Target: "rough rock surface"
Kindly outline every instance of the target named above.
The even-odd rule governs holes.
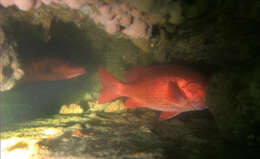
[[[186,113],[177,118],[166,121],[157,121],[158,113],[144,109],[145,110],[131,111],[127,113],[95,113],[89,112],[79,115],[57,115],[51,118],[39,119],[34,121],[21,124],[13,128],[9,128],[1,133],[1,142],[8,143],[14,136],[18,137],[14,143],[2,148],[3,155],[11,155],[17,149],[28,149],[27,145],[31,141],[37,141],[35,145],[37,149],[35,153],[36,157],[57,158],[66,158],[66,157],[79,159],[84,158],[115,158],[119,159],[128,158],[159,159],[177,157],[187,158],[196,157],[203,158],[213,153],[212,148],[214,147],[213,140],[216,134],[216,128],[213,120],[207,111]],[[24,146],[17,145],[22,142]]]
[[[227,143],[221,147],[229,147],[227,145],[237,145],[234,147],[232,147],[228,150],[237,151],[241,151],[236,158],[244,158],[242,157],[254,158],[257,153],[259,149],[260,141],[259,131],[260,117],[260,105],[259,101],[260,97],[260,90],[258,82],[256,82],[260,80],[259,69],[259,64],[251,64],[250,66],[246,65],[242,68],[234,67],[234,66],[229,69],[220,72],[213,76],[210,83],[209,88],[208,94],[209,108],[215,117],[218,127],[223,137]],[[222,157],[223,157],[226,151],[225,148],[223,148]],[[240,75],[243,74],[243,77]]]

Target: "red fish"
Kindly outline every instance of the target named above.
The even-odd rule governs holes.
[[[25,72],[24,81],[28,81],[32,82],[39,81],[52,81],[70,79],[75,77],[80,76],[86,73],[86,71],[84,67],[77,66],[69,63],[64,60],[60,59],[56,59],[47,58],[43,59],[34,61],[30,64],[27,64],[24,69]]]
[[[98,104],[103,104],[113,100],[120,97],[126,97],[125,105],[129,108],[142,107],[150,108],[150,109],[162,111],[162,112],[159,118],[160,120],[164,119],[168,119],[174,117],[179,114],[183,112],[195,110],[199,110],[207,108],[205,100],[207,85],[207,79],[201,74],[189,68],[178,65],[171,64],[167,65],[162,65],[146,67],[135,67],[127,72],[126,77],[127,82],[123,83],[114,77],[107,71],[103,68],[99,68],[99,74],[103,87],[102,91],[98,99]]]

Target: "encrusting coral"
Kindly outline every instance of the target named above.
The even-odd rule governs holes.
[[[70,104],[69,106],[65,105],[62,106],[60,110],[60,114],[80,114],[84,112],[83,108],[79,105],[77,104]]]
[[[95,23],[103,26],[105,31],[110,34],[122,33],[126,35],[131,39],[143,38],[147,39],[151,36],[152,30],[152,26],[147,18],[145,18],[144,13],[132,6],[126,1],[102,0],[0,0],[0,5],[6,7],[15,6],[21,10],[26,11],[34,8],[38,8],[43,5],[50,5],[54,4],[68,7],[74,9],[80,9],[83,13],[85,8],[89,8],[94,11],[86,13],[95,21]]]

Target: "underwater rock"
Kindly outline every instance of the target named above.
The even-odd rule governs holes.
[[[139,19],[135,18],[134,17],[133,23],[128,27],[121,32],[123,33],[130,37],[131,38],[135,39],[136,38],[141,38],[150,37],[151,31],[149,30],[149,26],[143,21]]]
[[[117,33],[115,32],[120,32],[127,35],[130,39],[141,38],[149,38],[151,35],[152,26],[147,24],[149,24],[149,20],[145,19],[143,13],[135,8],[130,6],[127,2],[123,2],[119,3],[108,3],[98,6],[97,7],[97,11],[98,10],[100,14],[96,14],[92,15],[93,18],[96,23],[104,25],[105,30],[109,33],[112,34]],[[121,32],[120,27],[120,26],[124,28]]]
[[[122,113],[127,111],[127,109],[124,104],[123,100],[116,100],[108,104],[104,111],[104,112],[113,113]]]
[[[260,144],[260,138],[258,132],[259,125],[260,121],[260,105],[259,101],[260,97],[260,89],[259,85],[260,77],[259,71],[260,67],[259,65],[253,69],[249,67],[230,69],[218,73],[213,76],[209,85],[208,94],[207,99],[209,108],[216,120],[218,126],[224,138],[229,141],[242,144],[245,146],[249,144],[250,145]],[[243,74],[243,76],[240,75]]]
[[[81,159],[86,158],[113,158],[120,159],[131,158],[135,159],[139,158],[148,159],[181,158],[190,158],[190,156],[198,158],[209,155],[214,155],[215,149],[210,149],[213,139],[211,134],[215,134],[213,121],[202,113],[197,114],[186,114],[186,117],[183,116],[166,122],[155,122],[156,116],[154,112],[145,109],[138,112],[131,112],[119,114],[99,112],[95,116],[91,115],[87,112],[83,114],[71,115],[56,115],[50,118],[40,119],[21,124],[14,130],[9,129],[5,130],[1,129],[1,142],[5,145],[0,149],[5,152],[2,157],[4,158],[9,155],[14,155],[16,151],[25,152],[21,154],[21,158],[29,154],[33,155],[36,158],[50,158],[54,159],[67,158]],[[14,136],[18,137],[14,140]]]
[[[0,50],[2,51],[2,47],[4,43],[5,39],[5,36],[1,26],[0,27]],[[1,56],[2,53],[0,55]]]
[[[18,153],[23,155],[19,155],[19,157],[24,158],[33,158],[40,150],[40,148],[38,144],[37,145],[38,140],[37,139],[29,138],[22,138],[16,137],[18,138],[13,138],[2,141],[1,142],[1,155],[0,157],[3,158],[7,159],[16,158]]]
[[[98,104],[97,102],[89,101],[88,100],[89,111],[94,112],[104,111],[106,106],[105,104]]]
[[[213,0],[213,2],[206,0],[200,0],[196,1],[188,2],[182,1],[181,5],[183,10],[182,12],[183,12],[184,17],[189,18],[193,18],[198,17],[204,14],[205,14],[205,13],[209,8],[210,3],[215,3]]]
[[[130,4],[134,6],[140,10],[144,12],[151,12],[153,8],[153,7],[156,3],[155,1],[157,0],[127,0]]]
[[[93,102],[89,101],[88,104],[90,108],[88,109],[92,112],[100,112],[117,113],[122,113],[127,111],[127,108],[125,106],[123,101],[119,99],[120,100],[116,100],[111,102],[107,104],[98,104],[97,102]]]
[[[32,28],[28,29],[37,34],[36,36],[42,36],[43,40],[46,42],[50,40],[52,35],[51,29],[56,18],[66,23],[71,22],[77,25],[78,29],[85,30],[84,26],[84,22],[92,19],[96,23],[98,28],[100,28],[108,33],[112,35],[111,38],[121,38],[125,40],[148,39],[153,35],[151,33],[153,29],[148,17],[142,12],[128,3],[124,1],[113,1],[109,3],[102,0],[83,1],[87,3],[78,9],[72,10],[70,6],[66,7],[68,2],[64,0],[39,0],[34,3],[40,2],[45,5],[36,10],[36,4],[31,11],[27,12],[22,12],[16,9],[7,9],[3,10],[8,14],[9,17],[5,16],[5,23],[10,23],[8,22],[11,17],[20,23],[28,23],[22,26],[29,26]],[[134,44],[142,49],[145,48],[144,50],[149,50],[147,43],[143,45],[138,42],[134,42]],[[12,33],[16,35],[15,27],[7,30],[13,29]],[[91,22],[87,24],[91,24],[94,29],[95,25]],[[19,31],[23,30],[21,27]],[[135,23],[137,19],[138,23]]]
[[[64,1],[70,8],[75,9],[79,9],[88,3],[86,0],[64,0]]]
[[[119,19],[119,24],[124,27],[128,27],[132,22],[133,17],[131,15],[127,14],[124,14],[120,16]]]
[[[30,9],[34,6],[35,0],[14,0],[14,4],[21,10],[26,11]]]
[[[185,16],[184,18],[182,14],[183,10],[182,3],[184,3],[184,2],[179,0],[173,1],[168,1],[148,0],[142,0],[144,1],[136,0],[128,0],[128,1],[131,5],[135,7],[139,10],[143,12],[148,15],[149,19],[149,22],[151,22],[151,24],[163,24],[168,23],[177,24],[181,24],[184,20]]]
[[[132,42],[139,48],[146,53],[148,53],[152,51],[152,48],[150,44],[150,41],[146,39],[140,38],[138,39],[131,39]]]
[[[40,0],[0,0],[0,4],[5,7],[15,6],[19,9],[23,11],[27,11],[33,8],[37,8],[41,6],[43,0],[42,1]]]
[[[10,44],[6,42],[3,42],[3,45],[1,44],[0,64],[0,91],[6,91],[12,89],[16,84],[18,80],[22,79],[23,75],[24,77],[24,72],[22,68],[21,67],[20,62],[18,58],[18,53],[16,49],[15,50],[16,44],[17,43]]]
[[[184,22],[185,18],[182,14],[183,10],[181,3],[181,1],[177,1],[176,3],[172,3],[167,7],[169,11],[168,10],[170,17],[168,20],[169,23],[174,24],[180,24]]]
[[[14,0],[0,0],[0,4],[5,7],[8,7],[14,5]]]
[[[106,19],[110,20],[115,16],[111,10],[112,10],[112,6],[108,5],[103,5],[98,8],[98,9],[102,17],[103,16],[104,18],[108,18]]]
[[[21,10],[26,11],[32,8],[38,8],[42,3],[46,5],[58,4],[59,5],[66,5],[70,8],[74,9],[89,8],[86,10],[94,10],[97,12],[82,11],[87,14],[98,24],[103,25],[106,32],[110,34],[113,34],[121,31],[119,26],[126,27],[125,31],[121,32],[127,35],[131,38],[149,38],[151,35],[152,25],[150,25],[148,20],[145,18],[143,13],[134,7],[130,6],[128,2],[121,1],[105,0],[95,0],[90,1],[86,0],[18,0],[10,1],[0,0],[0,4],[6,7],[14,5],[18,7]],[[133,22],[133,18],[137,20]]]
[[[120,31],[120,27],[117,21],[113,20],[109,21],[108,20],[105,24],[105,29],[107,33],[112,34],[118,33]]]
[[[51,4],[53,0],[40,0],[46,5],[47,5]]]
[[[70,104],[69,106],[65,105],[62,106],[59,113],[62,114],[80,114],[84,112],[83,108],[79,105],[77,104]]]

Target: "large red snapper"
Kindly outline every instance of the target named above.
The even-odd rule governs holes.
[[[126,77],[127,82],[123,83],[114,77],[107,71],[103,68],[99,68],[99,74],[103,87],[102,91],[98,99],[98,104],[103,104],[113,100],[120,97],[126,97],[125,105],[129,108],[144,107],[156,110],[162,111],[159,120],[168,119],[173,117],[183,112],[195,110],[199,110],[207,108],[205,100],[207,85],[207,81],[206,77],[192,69],[183,66],[172,64],[162,65],[146,67],[135,67],[128,71]]]

